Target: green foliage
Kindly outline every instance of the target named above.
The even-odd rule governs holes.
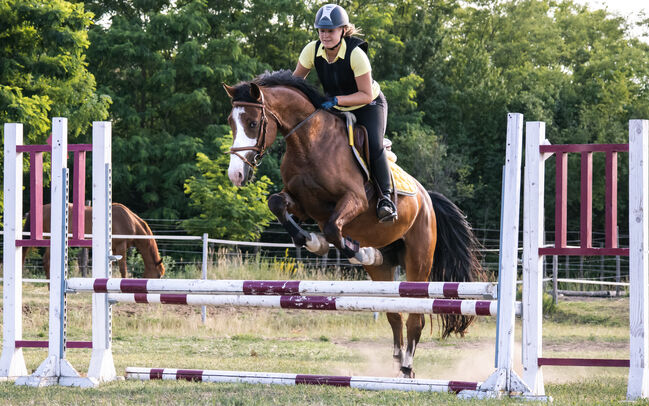
[[[272,184],[270,180],[265,176],[252,183],[240,188],[234,187],[228,179],[227,170],[228,156],[220,153],[213,161],[202,153],[197,153],[197,165],[200,175],[190,177],[185,184],[185,192],[190,196],[191,204],[200,214],[183,222],[183,227],[191,233],[196,234],[208,233],[212,238],[222,238],[238,240],[255,240],[274,217],[268,208],[266,197]],[[229,138],[224,136],[221,148],[226,150],[231,143],[231,133]]]
[[[111,112],[115,121],[114,138],[114,200],[123,202],[136,212],[154,218],[187,218],[193,214],[182,191],[185,180],[200,175],[195,160],[197,153],[214,154],[212,123],[224,123],[230,102],[221,86],[222,82],[235,82],[252,77],[255,72],[263,71],[267,66],[243,51],[246,38],[231,21],[242,7],[240,2],[179,1],[150,1],[145,2],[93,2],[90,6],[98,18],[106,18],[110,24],[96,25],[90,33],[92,45],[89,51],[89,61],[104,91],[111,94],[116,101]]]
[[[46,2],[29,0],[2,0],[0,4],[0,123],[17,122],[24,124],[24,140],[25,144],[44,143],[50,132],[51,125],[50,118],[56,116],[68,117],[69,142],[77,142],[94,120],[102,120],[108,117],[109,96],[95,94],[95,78],[87,69],[85,53],[89,45],[87,30],[91,23],[91,14],[85,11],[83,4],[76,4],[61,0],[54,0]],[[0,151],[0,165],[3,161],[3,151]]]

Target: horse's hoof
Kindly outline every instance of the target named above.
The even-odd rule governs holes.
[[[413,379],[415,378],[415,374],[412,368],[402,367],[400,369],[402,379],[403,378],[409,378]]]

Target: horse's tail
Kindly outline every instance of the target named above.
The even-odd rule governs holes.
[[[486,281],[486,275],[480,263],[480,259],[478,250],[481,245],[473,233],[471,227],[462,211],[458,207],[442,194],[431,191],[430,195],[437,220],[437,243],[434,255],[434,260],[431,275],[431,280],[440,281],[469,282]],[[454,333],[464,336],[467,329],[474,320],[475,316],[441,315],[442,338],[446,338]]]

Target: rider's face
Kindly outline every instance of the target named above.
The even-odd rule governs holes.
[[[334,29],[318,29],[319,37],[321,42],[325,48],[329,48],[333,47],[337,45],[341,38],[343,29],[342,26]]]

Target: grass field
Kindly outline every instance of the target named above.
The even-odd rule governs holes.
[[[208,319],[206,325],[201,324],[200,307],[120,304],[113,307],[113,354],[118,375],[123,375],[126,366],[183,368],[302,373],[310,374],[396,376],[391,354],[391,332],[383,313],[376,322],[371,313],[340,313],[256,309],[208,308]],[[16,387],[11,383],[0,383],[0,404],[117,404],[336,405],[498,404],[520,404],[518,400],[463,401],[450,394],[375,392],[333,387],[299,386],[291,387],[158,381],[150,382],[119,381],[106,384],[97,389]],[[562,301],[544,321],[544,355],[616,358],[628,358],[628,299],[620,298],[582,301]],[[486,379],[493,370],[494,358],[495,318],[480,318],[466,338],[439,339],[437,323],[427,318],[427,326],[415,358],[414,368],[418,378],[478,381]],[[623,403],[626,392],[627,368],[573,368],[545,367],[546,391],[559,404],[607,404]],[[331,279],[330,275],[306,273],[301,269],[276,263],[243,264],[218,262],[210,271],[210,278],[253,279]],[[24,339],[47,339],[47,287],[43,285],[24,285]],[[69,340],[87,340],[90,336],[90,296],[68,295]],[[90,350],[68,350],[67,357],[82,374],[87,370]],[[24,352],[28,370],[34,370],[46,356],[46,350],[27,348]],[[179,277],[198,277],[190,272]],[[516,367],[520,374],[520,351]],[[520,323],[516,342],[520,345]]]

